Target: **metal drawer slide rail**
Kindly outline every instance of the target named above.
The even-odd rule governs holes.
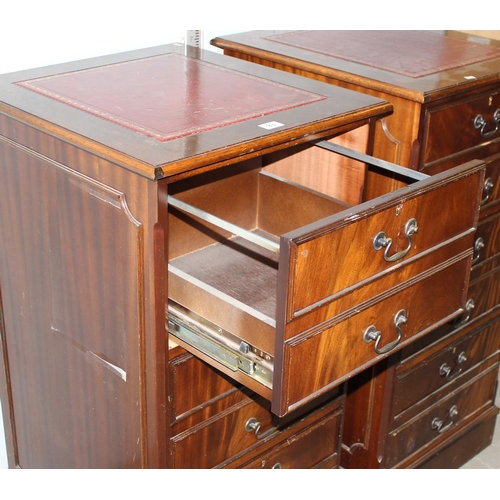
[[[272,356],[245,342],[193,312],[170,300],[168,306],[168,327],[169,333],[212,358],[233,371],[241,371],[272,390],[272,383],[274,360]]]

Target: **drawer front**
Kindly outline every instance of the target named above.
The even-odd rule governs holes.
[[[284,419],[278,419],[270,412],[268,402],[260,398],[253,400],[247,399],[175,436],[171,440],[172,468],[242,468],[253,462],[255,467],[262,467],[262,460],[265,460],[265,467],[271,467],[279,460],[283,467],[318,467],[333,463],[332,467],[336,466],[340,443],[340,437],[343,421],[345,398],[341,391],[337,391],[335,397],[331,394],[321,402],[324,406],[309,406],[302,416],[297,414],[289,416]],[[294,456],[298,452],[302,456]],[[299,441],[295,447],[294,441]],[[269,455],[269,460],[264,457]]]
[[[191,468],[212,468],[252,447],[258,446],[261,442],[255,434],[246,430],[247,423],[251,418],[260,423],[262,434],[274,426],[273,416],[266,406],[255,401],[247,399],[225,411],[177,435],[171,440],[172,456],[172,467],[184,469]],[[278,431],[271,431],[275,435],[279,435]]]
[[[424,163],[428,164],[447,157],[500,139],[500,91],[495,91],[472,97],[453,103],[427,109],[425,115],[426,136],[424,140]]]
[[[208,407],[210,403],[234,392],[233,400],[236,402],[247,397],[238,388],[234,381],[192,355],[177,347],[172,354],[172,359],[169,360],[169,398],[173,422],[180,420],[201,409]]]
[[[496,268],[495,272],[483,276],[471,283],[467,295],[466,311],[462,317],[457,319],[454,326],[457,328],[467,325],[474,320],[478,318],[492,309],[500,306],[500,268]]]
[[[449,396],[437,403],[408,423],[388,435],[387,444],[387,467],[395,467],[399,462],[430,443],[444,440],[458,428],[493,406],[498,375],[498,362],[480,377],[463,386],[459,391],[452,392]]]
[[[491,271],[499,265],[500,261],[500,212],[480,221],[475,237],[474,244],[474,248],[473,267],[471,273],[471,280],[474,280],[480,276]]]
[[[338,411],[313,424],[297,434],[277,444],[267,453],[262,455],[248,463],[242,468],[255,469],[295,469],[318,468],[338,468],[340,452],[340,437],[342,418],[342,411]]]
[[[477,225],[478,213],[477,209],[482,190],[484,172],[476,169],[481,163],[472,162],[475,168],[459,167],[438,175],[356,207],[346,215],[346,212],[281,237],[281,248],[288,250],[280,255],[279,283],[286,283],[285,291],[287,298],[286,317],[288,321],[336,299],[347,291],[360,287],[390,272],[396,272],[422,254],[450,240],[473,231]],[[444,206],[460,208],[450,213]],[[386,247],[379,244],[385,238]]]
[[[496,332],[499,326],[495,323],[479,331],[464,336],[452,344],[425,359],[416,366],[406,371],[396,370],[393,395],[393,407],[392,411],[395,419],[405,410],[446,385],[458,379],[470,369],[499,350],[500,344],[500,335]]]
[[[498,209],[497,205],[500,203],[500,155],[497,154],[485,159],[486,168],[484,185],[483,186],[483,194],[481,202],[481,215],[489,214]]]
[[[449,320],[460,311],[465,299],[464,295],[463,278],[470,266],[470,258],[465,258],[444,268],[405,288],[394,289],[391,295],[339,323],[314,328],[295,338],[285,344],[285,361],[281,372],[283,376],[283,392],[286,405],[291,408],[315,394],[319,393],[375,363],[442,323]],[[370,340],[366,333],[373,327],[374,332],[380,332],[380,340]],[[407,322],[401,321],[400,312],[404,312]]]

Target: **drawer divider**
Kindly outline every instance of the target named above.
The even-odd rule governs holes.
[[[168,198],[168,203],[178,209],[189,214],[197,217],[211,224],[228,231],[237,236],[239,236],[260,246],[279,254],[280,248],[280,244],[253,232],[240,227],[205,211],[169,195]]]

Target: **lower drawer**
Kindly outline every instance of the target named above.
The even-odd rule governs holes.
[[[261,398],[245,400],[175,436],[171,439],[172,461],[172,468],[191,469],[211,468],[218,467],[237,468],[252,464],[260,468],[264,459],[264,467],[271,467],[279,462],[283,467],[310,467],[318,465],[339,453],[340,433],[342,424],[344,396],[339,396],[324,406],[292,422],[277,419],[269,410],[269,404]]]
[[[404,363],[396,369],[396,375],[394,383],[393,402],[392,410],[395,420],[403,412],[421,400],[459,377],[471,368],[496,352],[500,346],[500,335],[498,331],[498,325],[496,322],[483,329],[463,336],[451,344],[424,359],[417,365],[406,371]]]
[[[245,464],[242,468],[259,469],[295,469],[318,468],[338,468],[340,452],[340,434],[343,414],[341,409],[317,421],[302,431],[278,443],[269,451]]]
[[[410,421],[393,432],[389,433],[387,441],[387,460],[386,467],[393,467],[403,460],[424,447],[433,443],[437,444],[446,440],[454,431],[493,406],[498,376],[498,361],[494,366],[480,376],[472,380],[420,414]]]
[[[191,426],[196,418],[203,420],[209,417],[212,413],[221,411],[225,409],[223,401],[229,406],[238,402],[248,397],[249,391],[242,391],[240,386],[234,383],[231,379],[179,347],[169,350],[169,393],[171,424],[182,427],[181,421],[189,421],[184,425]]]
[[[464,259],[427,276],[409,287],[392,291],[384,299],[332,326],[320,325],[285,343],[285,361],[287,366],[294,368],[293,373],[299,374],[294,381],[284,385],[287,404],[292,409],[297,402],[319,393],[325,387],[332,387],[339,381],[343,381],[417,339],[455,316],[462,303],[463,289],[460,280],[465,268],[470,265],[470,259]],[[313,364],[315,369],[307,375],[315,375],[306,377],[302,374]],[[334,353],[326,357],[324,353]]]
[[[246,425],[252,419],[260,423],[262,433],[266,432],[274,427],[272,414],[261,402],[250,399],[246,399],[226,410],[173,437],[171,441],[172,459],[172,468],[188,469],[193,468],[197,469],[212,468],[254,446],[259,445],[259,438],[252,432],[247,432]],[[276,435],[278,430],[272,430]]]
[[[462,434],[455,436],[451,442],[447,442],[424,459],[414,464],[408,464],[411,468],[434,469],[451,469],[461,467],[491,444],[493,439],[498,412],[498,408],[494,407],[479,418]]]

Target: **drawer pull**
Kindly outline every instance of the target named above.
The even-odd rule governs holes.
[[[439,370],[440,375],[445,377],[448,381],[454,380],[463,370],[463,363],[467,362],[467,357],[465,352],[461,352],[458,357],[455,369],[453,369],[446,363],[442,364]]]
[[[495,124],[495,128],[486,133],[485,130],[487,125],[487,121],[479,113],[475,118],[473,123],[476,129],[480,129],[480,135],[484,138],[489,138],[493,136],[498,131],[500,123],[500,109],[498,109],[494,112],[493,119]]]
[[[418,225],[416,219],[412,218],[406,223],[405,228],[405,235],[408,241],[408,245],[406,249],[389,256],[389,252],[392,242],[392,238],[388,238],[384,232],[379,232],[373,240],[373,248],[377,251],[385,247],[384,258],[387,262],[393,262],[398,260],[404,257],[410,250],[412,246],[412,241],[411,237],[418,231]]]
[[[469,320],[472,314],[474,308],[475,306],[474,301],[472,298],[467,300],[465,308],[465,314],[463,317],[455,319],[454,326],[456,328],[458,328],[466,324]]]
[[[483,238],[479,237],[480,238],[477,238],[474,244],[474,257],[472,261],[473,265],[478,262],[481,256],[480,257],[480,252],[484,247],[485,246]]]
[[[456,405],[455,405],[450,408],[448,415],[449,421],[445,426],[443,421],[437,417],[432,420],[431,426],[433,430],[437,430],[439,434],[444,432],[454,425],[454,418],[458,413],[458,409]]]
[[[256,439],[263,439],[270,435],[277,430],[277,427],[272,427],[267,430],[261,434],[259,433],[261,428],[261,424],[256,418],[252,417],[246,422],[245,427],[245,432],[254,432]]]
[[[484,182],[483,189],[484,197],[481,201],[480,205],[482,206],[487,203],[490,197],[492,189],[494,188],[494,183],[492,179],[491,178],[487,178]]]
[[[394,341],[381,348],[378,347],[382,337],[382,333],[373,325],[370,326],[365,330],[363,338],[366,343],[371,343],[369,342],[375,341],[374,349],[377,354],[385,354],[389,352],[395,348],[399,343],[402,337],[403,333],[400,326],[407,323],[407,315],[405,310],[401,310],[394,316],[394,324],[398,333],[398,338]]]

